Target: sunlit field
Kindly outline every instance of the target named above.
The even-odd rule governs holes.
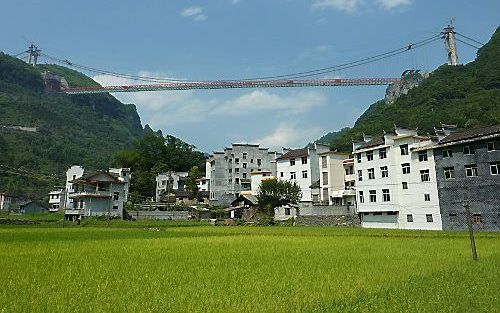
[[[158,229],[81,227],[77,228],[0,227],[0,312],[228,312],[232,311],[255,312],[289,312],[293,311],[318,312],[361,311],[384,312],[500,312],[500,234],[478,233],[477,243],[480,260],[476,263],[471,260],[467,233],[372,230],[367,229],[284,227],[166,227]]]

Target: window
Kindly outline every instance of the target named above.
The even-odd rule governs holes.
[[[247,159],[247,153],[243,153],[243,159]]]
[[[364,203],[364,196],[363,191],[359,191],[358,194],[359,192],[359,201],[360,203]]]
[[[487,145],[487,150],[490,151],[494,151],[496,150],[496,146],[494,141],[490,142],[488,142]]]
[[[290,208],[285,208],[285,215],[290,215]]]
[[[384,159],[387,158],[387,152],[386,148],[380,148],[379,151],[379,157],[380,159]]]
[[[119,199],[119,197],[120,193],[118,192],[114,192],[113,196],[113,200],[116,201],[120,200]]]
[[[295,180],[296,178],[296,173],[295,172],[291,172],[290,175],[290,179]]]
[[[368,172],[368,179],[375,179],[374,168],[371,168],[367,170]]]
[[[324,172],[322,173],[323,185],[328,185],[328,172]]]
[[[302,172],[302,178],[307,178],[308,176],[308,172],[309,171],[305,170],[303,171]]]
[[[118,206],[113,206],[113,210],[118,210]]]
[[[239,178],[235,178],[235,184],[239,184]]]
[[[473,164],[474,165],[467,165],[465,166],[466,176],[469,177],[476,177],[478,176],[478,172],[477,165]]]
[[[307,164],[307,159],[308,161],[307,157],[302,157],[301,160],[302,164]]]
[[[229,173],[232,173],[232,169],[229,169]]]
[[[430,181],[430,174],[428,169],[426,170],[420,170],[421,180],[422,182],[426,182]]]
[[[472,146],[465,146],[464,145],[463,150],[464,155],[471,155],[475,153],[475,148]]]
[[[406,163],[402,164],[402,173],[405,174],[409,174],[410,172],[410,165],[409,163]]]
[[[295,164],[295,159],[290,159],[290,166],[294,166]]]
[[[473,216],[473,223],[476,224],[482,224],[483,222],[482,218],[482,214],[478,213],[474,213]]]
[[[456,212],[452,212],[450,213],[449,214],[449,218],[450,222],[455,223],[459,222],[458,221],[458,216]]]
[[[411,214],[407,214],[407,222],[413,222],[413,215]]]
[[[369,192],[370,202],[376,202],[376,190],[370,190]]]
[[[380,166],[381,176],[383,178],[388,177],[388,167],[386,166],[382,166],[381,168]]]
[[[409,144],[403,144],[405,145],[400,145],[401,156],[402,155],[407,155],[409,154],[408,145]]]
[[[247,167],[247,163],[243,163],[243,169],[246,169]]]
[[[261,167],[262,161],[261,159],[257,159],[257,164],[259,167],[260,165]]]
[[[444,170],[445,179],[453,179],[455,178],[455,174],[454,167],[445,167]]]
[[[235,164],[239,164],[239,158],[235,158]]]
[[[430,194],[424,194],[424,201],[430,201]]]
[[[426,214],[426,218],[427,222],[433,222],[433,215],[431,214]]]
[[[492,162],[494,163],[490,163],[490,174],[493,175],[499,175],[500,163],[500,162]]]
[[[228,180],[229,185],[230,184],[232,183],[232,179],[230,177]]]
[[[254,163],[254,159],[251,159],[250,162],[251,163],[253,164]]]
[[[389,189],[382,189],[383,201],[386,202],[390,201],[390,194]]]
[[[358,181],[362,181],[363,180],[362,175],[362,170],[358,170]]]
[[[448,158],[453,156],[453,154],[451,149],[446,149],[442,150],[442,157],[444,158]]]
[[[235,168],[235,173],[238,174],[239,174],[239,168]]]
[[[242,178],[246,179],[247,177],[247,173],[243,173],[242,176]]]
[[[418,154],[419,160],[420,162],[427,161],[428,161],[428,158],[427,151],[419,151]]]
[[[408,182],[402,182],[402,187],[404,190],[408,189]]]
[[[85,208],[84,207],[84,200],[80,200],[79,203],[80,210],[81,209]]]
[[[322,168],[327,168],[327,156],[322,156],[321,159],[322,164]]]
[[[357,163],[361,163],[361,153],[359,153],[356,155],[357,159]]]
[[[284,177],[284,172],[280,172],[280,177]]]
[[[372,161],[373,159],[373,151],[370,151],[366,152],[367,161]]]

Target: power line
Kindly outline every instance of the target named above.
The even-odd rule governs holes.
[[[459,39],[460,38],[455,38],[455,40],[467,45],[476,49],[480,49],[481,48],[474,45],[471,44]]]

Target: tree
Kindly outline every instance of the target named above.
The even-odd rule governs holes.
[[[269,209],[273,209],[284,205],[293,204],[297,204],[302,197],[302,193],[300,187],[297,183],[293,182],[277,180],[275,177],[271,179],[267,179],[262,181],[260,185],[260,189],[257,196],[260,206]]]
[[[198,199],[198,191],[197,178],[198,180],[200,174],[197,166],[193,166],[190,171],[188,177],[186,185],[186,190],[190,193],[193,198]]]

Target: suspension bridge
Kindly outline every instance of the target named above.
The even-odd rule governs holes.
[[[78,70],[139,82],[139,84],[86,87],[62,87],[60,91],[69,94],[87,94],[123,92],[157,91],[164,90],[224,89],[259,88],[282,88],[305,87],[334,86],[376,86],[393,84],[399,82],[401,77],[345,78],[316,78],[319,76],[323,76],[344,70],[359,67],[407,53],[428,45],[436,41],[444,39],[447,61],[451,65],[458,65],[458,55],[456,47],[456,40],[479,50],[482,43],[469,37],[456,32],[452,21],[443,31],[428,38],[401,47],[393,50],[357,60],[337,65],[305,71],[271,76],[238,79],[218,80],[187,81],[155,77],[139,76],[109,71],[78,64],[66,59],[55,57],[41,51],[38,47],[33,44],[27,50],[17,56],[26,53],[27,63],[36,65],[39,57],[58,64]]]

